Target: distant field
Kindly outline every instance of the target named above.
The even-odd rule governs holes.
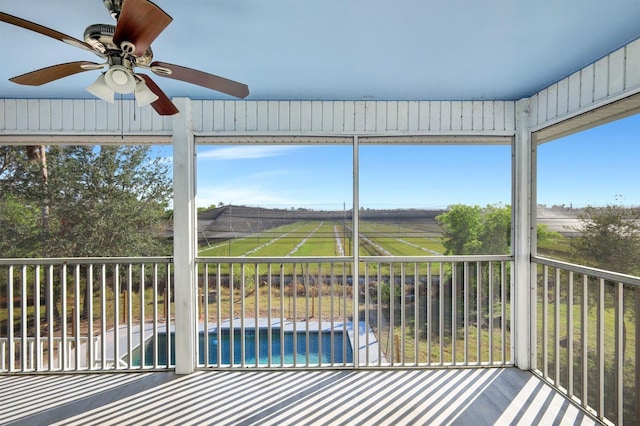
[[[363,236],[382,248],[391,255],[402,256],[410,256],[439,255],[444,254],[445,249],[442,243],[442,236],[439,227],[436,229],[428,224],[419,227],[414,224],[412,226],[371,222],[363,222],[360,227],[361,236]]]
[[[352,254],[353,234],[350,226],[345,226],[344,221],[319,221],[300,221],[238,238],[231,238],[226,241],[199,248],[199,255],[204,257],[231,256],[271,256],[276,257],[299,256],[343,256]],[[361,255],[382,255],[411,256],[439,255],[445,253],[439,229],[430,224],[422,226],[410,225],[400,225],[367,221],[362,223],[360,230],[360,239]]]

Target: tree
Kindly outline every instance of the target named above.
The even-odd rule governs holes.
[[[23,147],[2,147],[0,151],[0,223],[4,228],[0,241],[0,247],[10,246],[12,251],[3,251],[3,256],[40,257],[80,257],[168,255],[171,250],[167,238],[163,235],[170,223],[165,212],[170,200],[172,188],[167,166],[158,158],[150,158],[150,146],[54,146],[40,152],[40,161],[29,161]],[[44,176],[43,164],[46,164],[46,180]],[[48,215],[40,214],[44,206]],[[46,151],[47,163],[42,162]]]
[[[27,257],[30,253],[30,248],[38,245],[39,238],[41,234],[39,229],[40,217],[40,212],[37,206],[30,205],[25,203],[19,198],[11,194],[3,194],[0,197],[0,229],[4,229],[0,236],[0,252],[3,256],[8,258],[15,257]]]
[[[480,251],[473,254],[506,254],[510,252],[511,234],[511,210],[510,206],[501,207],[493,205],[489,205],[483,209],[481,218],[482,226],[480,230],[478,238],[481,243]]]
[[[576,239],[574,245],[574,255],[576,259],[590,266],[611,271],[640,276],[640,210],[636,208],[631,208],[618,205],[609,205],[599,208],[590,206],[585,209],[585,214],[579,216],[582,221],[581,236]]]
[[[548,243],[552,241],[556,238],[560,236],[560,234],[554,231],[549,230],[547,225],[539,223],[537,226],[537,240],[538,244],[544,244]]]
[[[446,249],[446,254],[453,255],[484,254],[504,254],[509,252],[511,227],[511,210],[509,206],[501,206],[489,205],[484,208],[459,204],[449,206],[448,211],[436,217],[443,227],[444,245]]]
[[[441,224],[445,240],[443,244],[446,249],[446,254],[453,255],[488,254],[506,254],[510,253],[512,215],[510,206],[488,205],[484,207],[456,204],[449,207],[448,211],[435,218]],[[537,236],[538,242],[544,242],[557,237],[558,233],[551,231],[543,224],[537,224]]]
[[[436,220],[440,223],[443,228],[443,235],[445,239],[443,244],[446,250],[446,254],[469,254],[477,250],[480,244],[478,237],[481,227],[481,221],[480,214],[481,210],[479,206],[471,206],[460,204],[449,206],[448,211],[436,217]]]
[[[48,254],[61,257],[72,256],[140,256],[169,254],[169,250],[162,233],[168,224],[162,218],[171,196],[171,183],[166,166],[157,159],[148,159],[150,147],[141,146],[110,146],[102,147],[80,146],[51,147],[49,151],[50,235],[50,242],[55,244],[55,248],[48,248]]]
[[[20,257],[27,256],[34,250],[42,245],[42,236],[47,234],[49,209],[46,203],[48,174],[44,147],[39,146],[15,147],[1,146],[0,154],[0,223],[4,232],[0,237],[0,246],[4,257]],[[33,216],[34,210],[41,210],[41,222]],[[36,226],[40,227],[39,231]]]

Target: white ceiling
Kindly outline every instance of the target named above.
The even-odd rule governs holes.
[[[153,43],[154,59],[198,69],[248,84],[250,89],[249,99],[364,100],[466,100],[489,99],[512,100],[528,96],[640,36],[640,0],[186,0],[182,1],[156,0],[156,4],[173,17],[173,21]],[[85,60],[101,62],[97,56],[44,36],[0,22],[3,57],[0,67],[0,98],[92,98],[84,89],[96,79],[98,71],[82,73],[38,87],[22,86],[9,82],[8,78],[58,63]],[[0,11],[26,19],[81,39],[86,25],[97,23],[115,23],[100,0],[0,0]],[[156,76],[155,81],[170,97],[185,96],[197,99],[231,99],[225,95],[182,82]]]

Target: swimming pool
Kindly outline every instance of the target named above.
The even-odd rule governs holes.
[[[350,340],[344,331],[324,331],[310,330],[307,337],[307,330],[299,330],[295,332],[295,351],[294,347],[294,331],[271,328],[271,346],[269,346],[269,328],[258,328],[257,342],[259,347],[256,351],[256,330],[252,328],[244,328],[244,365],[256,365],[256,354],[258,357],[257,364],[261,366],[269,366],[269,352],[271,356],[271,365],[306,365],[308,360],[309,365],[352,363],[353,353]],[[204,332],[199,333],[199,365],[218,365],[218,349],[220,345],[220,365],[231,365],[231,337],[229,328],[221,328],[219,340],[217,330],[210,330],[208,336],[208,358],[205,364]],[[233,328],[233,364],[242,364],[242,328]],[[167,340],[166,333],[158,333],[158,365],[166,365],[167,357]],[[149,339],[145,345],[145,366],[153,366],[153,353],[154,349],[153,340]],[[171,332],[171,365],[175,364],[175,350],[173,332]],[[134,351],[132,362],[135,366],[140,366],[140,351]]]

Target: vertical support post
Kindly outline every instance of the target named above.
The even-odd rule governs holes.
[[[353,317],[352,321],[354,334],[353,357],[354,367],[359,369],[359,349],[360,345],[359,340],[359,304],[358,300],[359,292],[359,143],[358,136],[355,134],[353,142],[353,200],[352,215],[353,239],[352,237],[353,269],[352,291],[353,299]]]
[[[175,374],[189,374],[195,370],[197,356],[195,340],[196,306],[194,286],[195,282],[196,227],[195,216],[195,145],[192,124],[192,112],[190,100],[184,97],[173,100],[180,111],[173,119],[173,178],[174,198],[173,202],[174,210],[174,272],[175,328]]]
[[[535,283],[532,279],[531,270],[531,249],[532,219],[531,221],[533,179],[532,174],[532,139],[529,127],[529,99],[522,99],[516,102],[516,132],[515,136],[513,178],[514,188],[513,230],[514,266],[514,279],[512,283],[514,294],[511,311],[513,319],[512,334],[514,361],[516,366],[523,370],[528,370],[530,366],[531,342],[531,294],[535,289]]]

